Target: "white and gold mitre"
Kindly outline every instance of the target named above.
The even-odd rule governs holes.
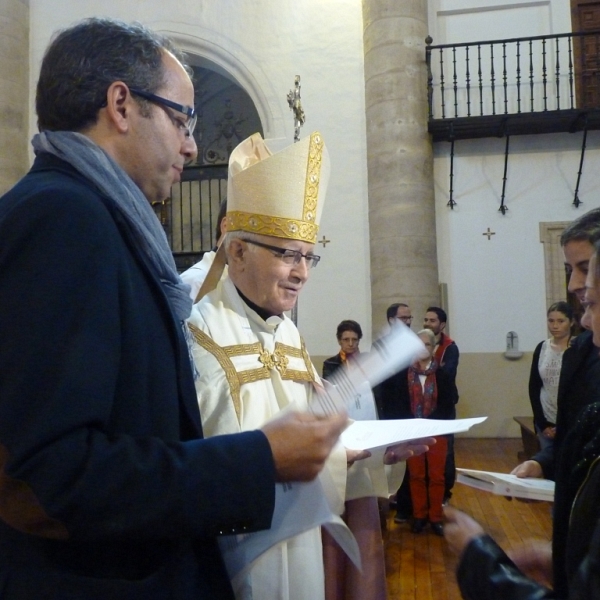
[[[320,133],[314,132],[309,136],[273,154],[258,132],[239,144],[230,154],[227,199],[227,231],[244,231],[287,239],[298,240],[314,244],[317,240],[317,234],[330,172],[329,156]]]

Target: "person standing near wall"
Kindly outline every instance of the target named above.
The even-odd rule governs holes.
[[[542,448],[552,444],[556,433],[556,421],[558,388],[563,354],[568,347],[571,339],[571,332],[574,322],[572,309],[567,302],[562,301],[552,304],[547,312],[547,324],[551,337],[539,343],[534,352],[529,381],[529,396],[533,412],[535,429]]]
[[[427,355],[423,357],[410,367],[399,372],[382,383],[378,389],[386,417],[394,419],[428,418],[437,419],[451,419],[457,394],[455,384],[447,374],[439,368],[433,356],[435,336],[431,330],[425,329],[418,333],[428,351]],[[446,436],[437,436],[437,442],[426,455],[412,457],[407,460],[409,485],[412,504],[412,533],[421,533],[429,521],[432,531],[437,535],[442,535],[442,504],[444,497],[444,475],[447,447]]]
[[[431,306],[427,310],[423,322],[423,327],[431,329],[434,332],[436,340],[434,354],[434,358],[438,362],[439,366],[451,379],[455,385],[459,358],[459,351],[455,342],[444,331],[447,324],[447,313],[440,307]],[[448,447],[445,470],[445,489],[444,500],[447,501],[451,498],[456,476],[454,448],[454,435],[448,435]],[[456,408],[454,408],[452,418],[456,418]],[[456,397],[456,404],[459,398],[458,393]]]
[[[404,523],[408,521],[412,514],[412,507],[408,474],[407,471],[401,484],[395,493],[390,497],[389,508],[397,510],[393,521],[398,524]],[[385,419],[398,418],[391,416],[391,411],[394,404],[394,398],[387,395],[393,392],[394,386],[390,386],[384,382],[374,389],[374,393],[380,418]],[[410,328],[413,320],[411,308],[406,304],[399,302],[390,305],[386,311],[386,316],[387,322],[390,327],[394,327],[398,321]]]
[[[360,352],[359,345],[363,335],[361,327],[356,321],[350,320],[344,320],[337,326],[336,336],[340,349],[339,353],[325,360],[323,364],[323,378],[327,379],[343,364],[352,356]]]
[[[565,441],[581,412],[589,404],[600,402],[600,356],[594,344],[592,331],[586,330],[578,335],[563,355],[557,400],[557,410],[556,433],[553,445],[544,448],[531,459],[517,466],[512,472],[519,477],[542,477],[555,480],[558,487],[563,487],[562,476],[558,469]],[[583,302],[586,289],[586,278],[589,272],[589,263],[594,254],[594,240],[600,229],[600,207],[586,213],[566,227],[560,238],[565,260],[565,266],[569,277],[568,290]],[[555,588],[558,594],[566,595],[567,588],[565,548],[569,530],[569,509],[568,502],[563,514],[558,516],[559,507],[555,504],[555,514],[552,547],[552,553],[543,544],[533,553],[530,548],[512,554],[518,566],[547,569],[546,561],[551,560]]]
[[[386,316],[388,324],[392,325],[394,318],[400,321],[410,328],[412,324],[413,318],[412,313],[410,308],[407,304],[403,303],[394,303],[388,307],[386,312]]]

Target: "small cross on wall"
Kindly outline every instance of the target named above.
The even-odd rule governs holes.
[[[325,249],[326,245],[326,244],[331,242],[331,240],[326,239],[326,238],[324,235],[323,238],[318,242],[322,244]]]
[[[488,241],[491,240],[491,236],[496,234],[494,233],[496,232],[492,232],[488,226],[486,233],[485,231],[482,235],[486,236],[488,237]]]

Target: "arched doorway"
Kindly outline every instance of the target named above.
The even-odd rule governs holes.
[[[263,134],[263,127],[257,110],[249,94],[227,73],[217,65],[205,59],[195,57],[192,62],[195,91],[195,107],[198,114],[198,121],[194,134],[198,149],[198,157],[195,163],[185,168],[181,182],[173,186],[170,197],[161,203],[155,203],[154,208],[165,230],[179,270],[184,270],[199,260],[204,252],[210,250],[215,244],[215,226],[220,204],[226,194],[227,180],[227,167],[230,154],[240,141],[257,132]]]

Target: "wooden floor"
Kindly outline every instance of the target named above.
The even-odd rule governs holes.
[[[459,600],[461,596],[456,583],[455,572],[457,560],[447,547],[443,539],[426,530],[419,534],[412,534],[408,524],[395,524],[393,520],[394,512],[390,510],[384,535],[388,589],[388,599],[393,600]],[[530,538],[549,540],[551,536],[551,503],[527,503],[513,501],[457,483],[454,489],[451,504],[473,516],[496,541],[506,550]],[[521,439],[479,439],[464,438],[456,439],[455,450],[457,467],[503,472],[508,472],[518,463],[517,453],[521,448]]]

